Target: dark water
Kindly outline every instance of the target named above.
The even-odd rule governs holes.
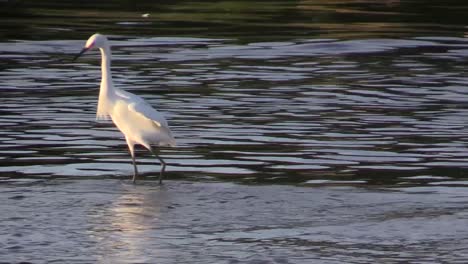
[[[316,263],[367,263],[377,260],[384,263],[430,263],[434,262],[461,263],[468,261],[466,223],[468,156],[468,97],[466,65],[468,42],[464,37],[468,18],[463,13],[468,5],[461,1],[449,1],[444,4],[434,1],[248,1],[193,2],[175,1],[154,4],[141,1],[92,2],[51,4],[46,1],[1,1],[0,7],[0,86],[2,108],[0,114],[0,191],[3,202],[0,206],[0,252],[6,261],[134,262],[189,263],[195,258],[201,263],[302,263],[310,258]],[[73,64],[71,60],[95,31],[110,35],[113,46],[113,72],[116,85],[141,96],[166,115],[178,142],[178,148],[161,150],[167,162],[167,186],[159,188],[154,181],[160,166],[142,149],[137,154],[140,170],[147,178],[135,187],[129,184],[132,167],[124,140],[111,123],[94,121],[100,75],[98,52],[92,52]]]

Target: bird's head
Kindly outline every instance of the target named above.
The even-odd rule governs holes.
[[[105,36],[98,33],[97,33],[93,35],[87,40],[87,41],[84,47],[79,54],[77,54],[73,60],[74,61],[84,53],[89,50],[95,48],[103,48],[108,46],[108,41],[106,37]]]

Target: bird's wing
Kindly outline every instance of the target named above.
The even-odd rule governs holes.
[[[175,146],[176,144],[166,120],[163,115],[153,108],[146,102],[142,98],[126,92],[125,97],[127,103],[128,101],[128,110],[134,114],[139,115],[152,121],[155,127],[157,127],[162,137],[158,143],[160,145],[166,145]]]
[[[139,98],[137,99],[140,99],[135,102],[133,102],[128,105],[128,109],[133,112],[137,113],[143,116],[148,119],[152,120],[158,127],[168,127],[167,122],[163,116],[163,115],[153,108],[146,102],[143,99]]]

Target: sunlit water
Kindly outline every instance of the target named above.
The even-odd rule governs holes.
[[[142,148],[137,152],[138,167],[146,180],[133,187],[130,183],[133,168],[123,137],[110,122],[95,122],[95,113],[100,77],[99,52],[90,52],[76,62],[71,61],[90,34],[98,30],[92,22],[99,19],[94,12],[82,11],[82,17],[72,17],[67,27],[54,27],[54,16],[17,31],[17,38],[12,31],[0,30],[0,86],[2,108],[0,114],[0,218],[0,262],[34,261],[128,263],[227,263],[305,263],[308,259],[316,263],[404,263],[408,261],[463,263],[468,259],[468,235],[466,230],[468,195],[468,126],[468,98],[466,65],[468,40],[453,32],[463,31],[463,27],[426,24],[358,23],[361,10],[373,22],[381,11],[390,17],[405,17],[416,12],[409,5],[407,13],[400,10],[399,0],[375,6],[345,5],[328,6],[311,1],[292,2],[280,1],[271,6],[254,6],[266,14],[297,12],[289,17],[259,16],[247,21],[250,10],[229,4],[169,7],[152,19],[144,20],[139,12],[103,14],[113,46],[113,71],[115,85],[143,97],[167,117],[179,147],[162,149],[161,154],[168,163],[165,187],[157,186],[159,163]],[[299,24],[309,15],[324,12],[329,8],[352,17],[357,23],[331,23],[332,17],[319,17],[323,22]],[[219,24],[212,22],[223,17],[217,8],[235,12]],[[205,23],[218,31],[197,35]],[[185,27],[175,18],[193,20],[193,27]],[[205,16],[186,16],[192,10],[201,10]],[[264,185],[240,185],[236,183],[260,183]],[[151,34],[154,27],[163,35]]]
[[[466,223],[467,219],[466,188],[442,187],[413,187],[389,191],[351,187],[312,188],[287,186],[250,186],[222,183],[170,181],[160,188],[155,180],[136,185],[118,180],[55,180],[44,182],[22,182],[3,186],[0,195],[2,202],[0,220],[2,224],[0,253],[3,261],[17,262],[27,260],[37,263],[236,263],[405,263],[412,261],[419,263],[461,263],[468,258]]]

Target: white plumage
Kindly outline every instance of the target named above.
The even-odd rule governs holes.
[[[131,155],[134,168],[133,182],[135,182],[138,174],[135,158],[134,146],[137,144],[143,145],[158,158],[162,166],[159,179],[161,184],[166,163],[153,151],[152,145],[163,146],[175,146],[175,141],[167,122],[163,115],[153,108],[144,100],[136,95],[114,87],[110,70],[111,56],[110,46],[106,37],[100,34],[94,34],[88,40],[84,48],[75,58],[76,59],[86,51],[95,48],[99,48],[102,56],[102,74],[96,118],[99,120],[111,118],[114,123],[117,127],[124,135]]]

